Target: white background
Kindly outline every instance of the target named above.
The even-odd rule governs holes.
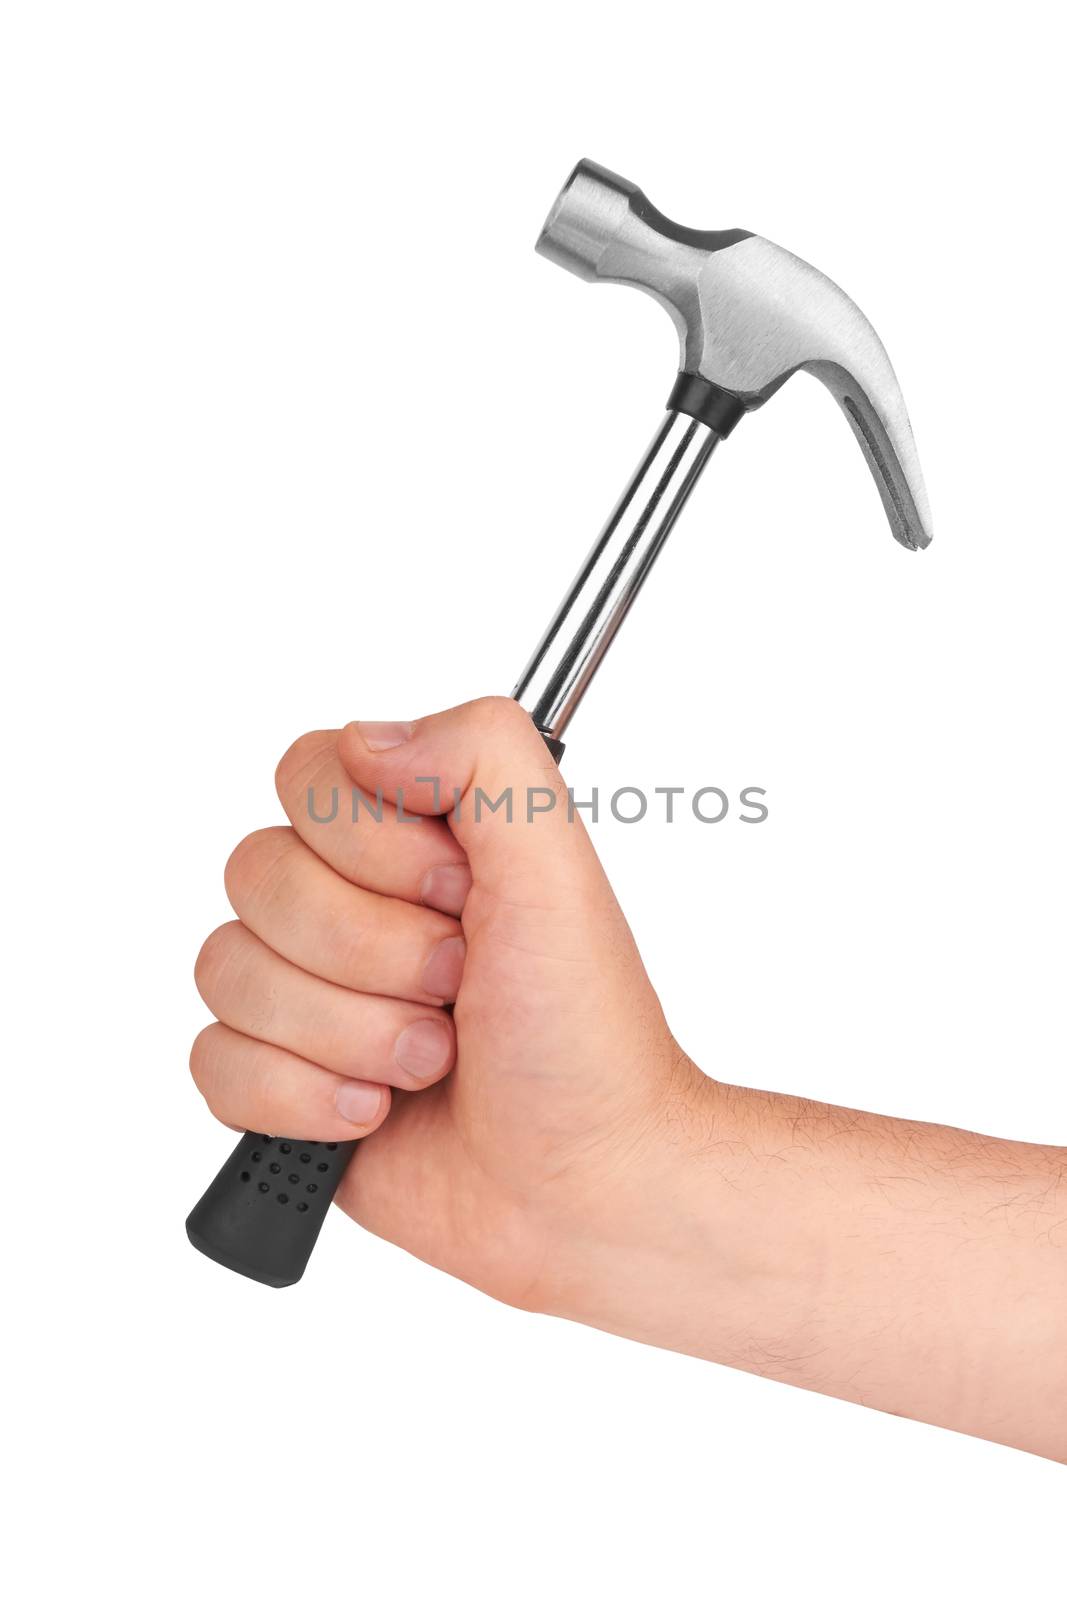
[[[532,254],[540,221],[575,159],[585,153],[637,180],[666,213],[697,227],[749,226],[810,259],[847,287],[880,329],[907,392],[938,530],[925,555],[896,547],[850,431],[818,384],[800,377],[722,448],[572,731],[566,767],[573,785],[764,785],[772,812],[765,827],[601,823],[595,835],[679,1038],[717,1076],[1026,1139],[1067,1142],[1063,1004],[1064,648],[1062,54],[1047,5],[502,5],[38,4],[4,6],[0,69],[7,845],[8,1409],[4,1454],[16,1488],[13,1594],[467,1596],[929,1596],[1054,1590],[1062,1575],[1063,1469],[1014,1452],[505,1309],[332,1218],[303,1285],[278,1295],[215,1268],[186,1245],[182,1220],[233,1139],[205,1114],[184,1065],[203,1020],[190,969],[204,935],[227,915],[220,868],[240,835],[277,817],[272,767],[297,732],[363,715],[404,718],[510,685],[656,422],[675,369],[674,331],[650,299],[581,285]]]

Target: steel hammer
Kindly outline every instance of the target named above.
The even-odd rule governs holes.
[[[931,542],[929,509],[905,403],[883,345],[858,307],[827,277],[786,250],[744,230],[700,231],[678,225],[661,214],[635,185],[589,160],[579,162],[550,211],[536,247],[541,254],[588,280],[629,284],[653,296],[670,314],[680,339],[680,368],[655,436],[513,690],[559,760],[563,734],[692,489],[715,449],[748,411],[757,410],[799,369],[817,376],[837,398],[869,463],[895,538],[911,551]],[[330,1145],[247,1132],[187,1219],[189,1240],[212,1259],[261,1282],[280,1288],[301,1278],[329,1205],[358,1142]]]

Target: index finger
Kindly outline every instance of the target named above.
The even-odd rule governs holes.
[[[276,790],[295,833],[324,861],[348,881],[375,892],[459,916],[472,880],[466,856],[443,819],[405,814],[381,798],[358,789],[337,756],[337,729],[310,732],[297,739],[280,761],[276,774]]]

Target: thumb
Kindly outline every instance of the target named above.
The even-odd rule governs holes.
[[[359,787],[382,796],[409,816],[447,813],[449,825],[468,856],[474,880],[493,893],[525,898],[532,889],[543,903],[564,904],[580,892],[588,896],[590,871],[603,880],[599,861],[552,758],[528,714],[511,699],[485,698],[409,723],[353,722],[343,729],[338,740],[338,756]]]

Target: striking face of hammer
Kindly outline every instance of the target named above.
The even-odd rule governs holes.
[[[657,211],[635,185],[590,161],[580,162],[549,213],[536,249],[586,280],[629,284],[648,293],[667,309],[680,336],[680,370],[668,402],[666,418],[513,692],[557,751],[562,734],[686,499],[716,445],[746,412],[762,406],[793,373],[803,369],[818,378],[833,392],[864,451],[896,540],[913,551],[931,543],[929,505],[903,397],[884,348],[864,314],[831,280],[789,252],[745,230],[699,231],[677,225]]]

